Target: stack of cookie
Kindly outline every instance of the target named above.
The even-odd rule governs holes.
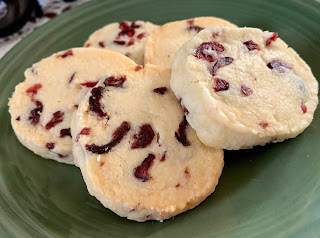
[[[163,220],[195,207],[214,191],[223,168],[223,149],[236,150],[292,138],[301,133],[311,122],[318,103],[318,84],[305,62],[274,33],[252,28],[240,28],[227,21],[212,17],[201,17],[192,19],[170,22],[160,27],[144,21],[112,23],[92,34],[82,48],[75,48],[57,53],[35,64],[25,72],[26,80],[18,85],[9,103],[13,129],[21,143],[38,155],[64,163],[73,164],[79,167],[90,194],[94,196],[105,206],[119,215],[136,221]]]

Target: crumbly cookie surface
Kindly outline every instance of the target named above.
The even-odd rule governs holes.
[[[21,143],[34,152],[45,158],[49,158],[64,163],[73,164],[71,132],[70,127],[71,116],[76,110],[81,99],[100,79],[104,79],[110,73],[121,71],[127,71],[126,67],[133,68],[137,66],[132,60],[117,53],[93,48],[89,49],[75,48],[58,53],[46,58],[35,64],[25,72],[25,81],[17,85],[14,93],[9,103],[11,117],[11,121],[14,131]]]
[[[167,68],[171,68],[174,56],[179,49],[185,42],[189,40],[202,30],[205,28],[217,26],[222,26],[234,28],[237,26],[225,20],[219,18],[211,17],[198,17],[192,19],[182,20],[168,23],[161,26],[152,32],[147,41],[146,46],[144,59],[145,63],[157,65]]]
[[[111,23],[98,30],[91,34],[89,38],[84,45],[84,47],[93,47],[102,49],[106,49],[118,52],[134,60],[138,65],[143,65],[144,59],[145,46],[147,39],[153,30],[155,30],[158,26],[153,24],[149,22],[139,21],[132,22],[128,21],[123,21],[119,23]]]
[[[179,102],[169,88],[170,70],[163,70],[156,66],[146,65],[145,71],[130,71],[109,75],[113,77],[112,81],[106,80],[101,82],[86,95],[80,104],[79,108],[72,121],[72,133],[77,136],[73,138],[75,162],[80,168],[89,191],[93,195],[105,206],[119,215],[136,221],[155,220],[164,220],[194,207],[214,191],[223,168],[223,151],[208,147],[201,143],[193,130],[186,121]]]
[[[307,64],[303,61],[295,51],[278,38],[276,33],[266,32],[252,28],[210,28],[201,32],[181,48],[175,58],[172,70],[171,87],[177,97],[181,98],[183,106],[188,110],[187,119],[190,124],[196,131],[201,141],[207,145],[219,148],[232,149],[250,148],[255,145],[263,145],[269,142],[279,142],[297,136],[312,122],[313,115],[318,103],[318,84]]]

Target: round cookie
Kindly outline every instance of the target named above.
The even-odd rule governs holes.
[[[125,72],[113,75],[114,78],[127,77],[120,87],[111,87],[108,81],[102,81],[86,95],[79,105],[79,109],[72,120],[71,126],[72,132],[76,137],[73,144],[73,151],[76,163],[80,168],[90,194],[94,196],[105,206],[119,215],[135,221],[156,220],[164,220],[194,207],[201,202],[214,191],[223,168],[223,151],[208,147],[200,142],[193,129],[189,126],[179,103],[169,87],[170,70],[161,70],[158,66],[146,65],[146,72]],[[98,105],[102,109],[102,113],[97,113],[95,109]]]
[[[237,26],[225,20],[219,18],[211,17],[196,17],[198,18],[177,21],[171,22],[163,25],[154,30],[149,37],[146,44],[144,60],[145,64],[149,63],[150,64],[158,65],[167,68],[171,68],[174,56],[179,49],[185,42],[189,40],[193,37],[204,28],[219,26],[223,27],[227,27],[236,28]]]
[[[127,21],[123,21],[119,23],[111,23],[96,31],[90,35],[89,39],[85,42],[84,46],[87,47],[103,48],[118,52],[134,60],[138,65],[143,65],[143,60],[146,42],[148,37],[152,31],[159,26],[153,24],[149,22],[139,21],[131,22]]]
[[[239,149],[248,148],[258,145],[263,145],[269,142],[280,142],[286,139],[295,137],[302,132],[311,122],[318,103],[318,84],[309,67],[292,48],[288,47],[281,39],[277,38],[278,34],[253,28],[211,28],[202,31],[191,40],[183,45],[176,55],[172,69],[171,87],[177,97],[181,99],[181,103],[187,110],[187,119],[191,126],[195,129],[200,140],[208,146],[227,149]]]
[[[63,163],[73,164],[72,145],[70,126],[71,116],[76,110],[81,99],[100,79],[105,79],[109,73],[125,72],[128,70],[134,70],[137,66],[132,60],[118,53],[106,50],[96,49],[75,48],[60,52],[42,60],[25,71],[26,80],[16,86],[15,91],[9,102],[12,126],[18,138],[23,145],[37,154],[43,157],[56,160]],[[140,65],[137,69],[141,69]]]

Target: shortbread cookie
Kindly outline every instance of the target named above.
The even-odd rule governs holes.
[[[109,74],[134,70],[137,66],[132,60],[118,53],[105,50],[76,48],[55,54],[35,64],[25,72],[26,80],[18,85],[9,103],[12,126],[20,142],[35,153],[44,157],[56,160],[63,163],[73,164],[72,145],[70,126],[71,115],[77,108],[81,98],[101,79],[105,79]]]
[[[214,191],[223,168],[223,151],[208,147],[200,142],[193,129],[189,126],[179,103],[169,87],[170,70],[161,70],[156,66],[147,65],[145,73],[132,71],[125,71],[121,73],[108,75],[114,78],[116,83],[112,83],[108,79],[101,82],[86,95],[79,105],[79,109],[73,118],[71,128],[74,135],[74,155],[76,164],[80,167],[89,192],[94,196],[105,206],[119,215],[136,221],[155,220],[164,220],[194,207]]]
[[[171,68],[172,63],[174,56],[178,50],[185,42],[189,40],[193,37],[199,32],[205,28],[217,26],[222,26],[234,28],[237,26],[225,20],[219,18],[211,17],[199,17],[193,19],[183,20],[171,22],[159,27],[151,33],[148,39],[146,44],[145,57],[145,64],[149,63],[167,68]]]
[[[108,49],[114,51],[118,52],[134,60],[138,65],[143,65],[143,60],[145,48],[146,41],[151,32],[158,27],[150,22],[139,21],[131,22],[123,21],[119,23],[111,23],[96,31],[91,35],[84,45],[86,47],[91,47]]]
[[[318,103],[318,84],[309,67],[292,48],[288,47],[282,40],[277,38],[277,34],[252,28],[211,28],[202,31],[180,49],[175,58],[172,69],[171,87],[177,97],[181,99],[181,103],[185,107],[187,119],[190,124],[196,131],[201,141],[209,146],[228,149],[239,149],[248,148],[258,145],[263,145],[269,142],[280,142],[286,139],[295,137],[306,129],[312,121],[314,112]]]

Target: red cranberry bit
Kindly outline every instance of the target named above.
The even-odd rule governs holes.
[[[140,65],[138,65],[135,67],[135,71],[139,71],[140,70],[144,68]]]
[[[67,155],[63,155],[58,153],[59,154],[57,154],[59,158],[63,158],[67,157]]]
[[[243,95],[248,96],[253,94],[253,93],[252,89],[244,85],[241,85],[241,91]]]
[[[214,81],[215,84],[214,89],[215,92],[224,91],[228,90],[229,88],[229,84],[226,80],[218,78],[215,78]]]
[[[67,11],[71,9],[71,6],[69,6],[65,7],[62,11],[63,12]]]
[[[194,25],[194,19],[189,19],[188,21],[187,19],[187,24],[190,25]]]
[[[20,116],[19,116],[15,119],[18,121],[20,121]]]
[[[132,39],[131,38],[127,44],[127,46],[133,45],[134,44],[134,40]]]
[[[166,160],[166,156],[167,152],[166,150],[162,155],[160,161],[160,162],[164,162]]]
[[[270,62],[267,66],[268,68],[276,70],[279,73],[284,73],[285,71],[285,69],[291,69],[291,66],[279,60],[274,60]]]
[[[42,84],[36,84],[32,86],[26,90],[26,92],[28,95],[29,96],[30,96],[32,101],[36,100],[34,98],[34,97],[38,92],[39,89],[42,88]]]
[[[301,104],[301,108],[303,112],[304,115],[307,111],[307,108],[305,104]]]
[[[131,26],[129,26],[127,22],[123,21],[124,22],[120,22],[119,27],[122,30],[118,33],[118,37],[124,36],[127,35],[129,37],[133,37],[135,33],[135,30],[133,29],[141,27],[141,25],[138,25],[134,22],[131,23]]]
[[[268,127],[268,123],[266,122],[260,122],[259,125],[264,129],[266,129]]]
[[[130,125],[128,122],[124,121],[113,133],[113,137],[111,141],[107,144],[100,146],[94,144],[88,145],[87,143],[86,148],[87,150],[93,152],[91,153],[102,154],[107,153],[115,146],[120,143],[123,138],[128,132],[130,129]]]
[[[76,109],[78,109],[79,105],[75,104],[74,107]]]
[[[28,119],[30,121],[31,121],[32,126],[33,125],[37,125],[38,124],[40,120],[40,116],[42,112],[43,108],[43,104],[39,101],[36,101],[35,104],[36,104],[36,108],[32,110]]]
[[[149,169],[153,164],[153,160],[155,159],[155,155],[150,153],[147,158],[144,159],[144,160],[138,167],[134,168],[134,175],[135,177],[143,182],[145,182],[153,177],[149,174]]]
[[[90,88],[96,86],[96,84],[100,81],[94,81],[96,82],[91,82],[81,83],[80,85]]]
[[[153,89],[153,92],[157,93],[162,95],[165,94],[166,90],[167,92],[167,88],[165,87],[161,87]]]
[[[260,51],[260,49],[259,45],[254,42],[251,40],[244,42],[243,44],[247,47],[249,51],[257,50]]]
[[[53,12],[48,12],[44,14],[44,16],[52,19],[53,18],[57,16],[57,14]]]
[[[102,97],[102,92],[103,94],[104,88],[100,86],[95,88],[94,87],[91,91],[91,95],[92,94],[89,98],[89,107],[92,112],[95,112],[98,116],[103,117],[107,116],[107,113],[102,110],[103,106],[101,105],[100,101]]]
[[[188,123],[185,116],[184,115],[184,119],[180,122],[178,131],[175,132],[175,136],[178,141],[184,146],[190,146],[190,142],[188,140],[186,136],[186,127],[188,124]]]
[[[214,64],[214,65],[210,71],[211,75],[213,75],[214,76],[219,68],[230,65],[233,61],[233,58],[229,57],[224,57],[220,59]]]
[[[69,56],[72,56],[73,55],[73,51],[70,49],[71,50],[67,50],[65,53],[58,55],[56,55],[56,58],[62,57],[60,58],[65,58]]]
[[[50,150],[54,149],[55,145],[55,143],[50,143],[52,142],[48,143],[47,142],[46,147],[49,151]]]
[[[213,38],[217,37],[218,35],[219,37],[219,33],[217,32],[213,32],[212,35]]]
[[[137,37],[139,39],[141,39],[145,37],[146,35],[147,34],[143,32],[143,33],[138,34]]]
[[[126,81],[126,77],[127,76],[123,75],[117,78],[113,77],[114,76],[109,77],[104,80],[104,84],[107,88],[109,86],[112,87],[122,87],[124,82]]]
[[[179,183],[175,186],[176,188],[180,187],[180,185]]]
[[[116,44],[121,45],[125,45],[125,41],[114,40],[113,42]]]
[[[214,51],[218,54],[222,53],[224,50],[224,46],[217,42],[205,42],[203,43],[197,47],[196,52],[192,55],[195,57],[199,59],[203,59],[209,61],[209,62],[213,62],[215,61],[217,56],[213,55],[210,51]]]
[[[266,40],[266,46],[268,46],[273,42],[271,41],[276,41],[278,37],[278,34],[277,33],[273,33],[271,37]]]
[[[98,43],[101,48],[105,48],[105,43],[102,41],[101,41]]]
[[[71,76],[69,80],[69,82],[70,84],[73,80],[75,76],[76,72],[74,72]]]
[[[197,32],[199,32],[204,29],[204,28],[197,26],[194,25],[194,19],[189,19],[191,20],[187,20],[187,24],[190,25],[185,29],[189,31],[193,30]]]
[[[144,124],[139,128],[139,132],[133,136],[133,140],[134,140],[132,144],[131,149],[144,148],[146,148],[152,141],[155,135],[155,134],[150,124]]]
[[[60,132],[60,138],[65,138],[63,137],[68,136],[72,137],[71,134],[71,129],[69,128],[65,128],[67,129],[61,129]]]
[[[46,124],[45,128],[48,130],[55,126],[63,121],[64,113],[65,112],[58,111],[54,113],[52,119]]]
[[[190,174],[188,167],[186,167],[184,171],[185,174],[188,175]]]
[[[86,45],[85,43],[85,47],[87,47],[87,48],[91,46],[91,43],[87,43]]]
[[[76,137],[75,142],[78,142],[80,138],[81,135],[89,135],[90,133],[90,128],[85,127],[85,129],[84,127]]]
[[[101,161],[100,163],[100,167],[101,167],[106,163]]]

